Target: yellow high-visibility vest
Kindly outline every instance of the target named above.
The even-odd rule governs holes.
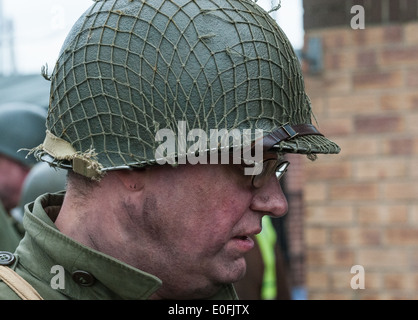
[[[276,270],[276,262],[275,247],[277,239],[277,235],[271,220],[271,216],[264,216],[262,222],[262,232],[256,235],[256,239],[260,249],[264,264],[264,271],[261,298],[267,300],[275,299],[277,295]]]

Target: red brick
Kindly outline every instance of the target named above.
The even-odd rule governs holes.
[[[354,123],[354,127],[357,133],[374,133],[397,132],[401,131],[403,122],[400,116],[394,115],[385,115],[363,116],[364,115],[355,117]]]
[[[346,206],[331,206],[327,205],[325,206],[308,206],[306,209],[306,217],[305,221],[307,225],[311,226],[315,226],[319,225],[324,226],[338,226],[345,225],[354,221],[354,211],[352,207]]]
[[[362,206],[358,208],[357,216],[357,220],[359,223],[359,227],[364,228],[367,226],[400,226],[406,224],[408,221],[408,207],[402,204],[398,205],[378,205],[374,204],[372,205]],[[417,211],[417,222],[418,220],[418,209]]]
[[[347,246],[351,245],[355,243],[357,239],[357,232],[354,228],[350,228],[346,226],[342,227],[337,227],[331,228],[330,232],[331,242],[335,245],[342,245]]]
[[[387,157],[377,159],[372,159],[362,160],[356,161],[354,168],[354,178],[361,180],[368,180],[372,179],[376,180],[392,178],[399,177],[404,177],[407,175],[408,169],[405,161],[401,161],[396,157],[389,158]],[[396,153],[390,153],[392,155]]]
[[[330,193],[330,198],[333,200],[346,200],[351,201],[372,200],[376,200],[378,195],[378,188],[377,184],[369,183],[360,183],[354,182],[352,183],[346,183],[336,184],[330,187],[331,188]]]
[[[308,265],[313,266],[318,266],[325,265],[326,259],[326,257],[325,250],[317,249],[311,249],[309,248],[305,251],[307,251],[307,255],[306,256]]]
[[[382,271],[382,269],[402,270],[404,268],[408,266],[408,262],[409,260],[407,251],[396,248],[375,248],[371,249],[362,249],[358,250],[357,254],[357,263],[363,265],[367,276],[368,268],[376,268]]]
[[[332,53],[334,54],[329,54],[325,56],[324,61],[325,59],[325,67],[327,70],[340,69],[342,64],[341,62],[341,58],[340,54],[336,53]]]
[[[354,89],[360,90],[371,89],[381,89],[398,88],[403,85],[403,79],[402,72],[398,70],[393,71],[371,71],[359,73],[354,75],[352,79]]]
[[[406,82],[407,86],[413,87],[415,90],[418,85],[418,68],[412,68],[408,70],[407,69]]]
[[[358,237],[358,241],[361,246],[376,246],[381,245],[382,241],[382,234],[381,230],[373,227],[371,228],[365,228],[359,229],[357,228],[359,234]]]
[[[397,182],[387,183],[383,184],[383,194],[385,199],[398,200],[416,200],[418,193],[418,183],[405,181],[406,182]]]
[[[387,111],[405,109],[409,109],[409,107],[405,102],[406,95],[403,91],[402,93],[392,93],[384,94],[380,95],[379,100],[379,106],[382,110]]]
[[[353,277],[353,274],[351,274],[349,268],[348,270],[340,271],[335,271],[330,275],[330,279],[331,283],[330,284],[332,289],[340,291],[344,291],[344,290],[349,292],[353,291],[350,286],[350,282],[352,277]]]
[[[352,32],[353,36],[354,43],[359,47],[363,47],[367,46],[374,47],[387,44],[400,43],[403,41],[403,30],[401,26],[395,25],[391,25],[386,27],[378,26],[366,26],[365,29],[358,32]]]
[[[344,136],[350,134],[353,130],[352,119],[347,117],[343,118],[328,118],[322,120],[320,124],[320,132],[326,136]]]
[[[398,64],[400,65],[404,65],[412,63],[415,65],[418,63],[418,47],[400,47],[398,48],[393,48],[385,49],[382,53],[382,62],[385,66]]]
[[[338,52],[333,52],[325,55],[324,59],[324,63],[326,70],[352,70],[356,65],[356,58],[355,53],[354,55],[352,51],[336,51]]]
[[[382,279],[381,273],[378,273],[368,270],[365,276],[365,289],[366,287],[367,291],[372,290],[381,290],[382,288],[382,284],[381,277]]]
[[[333,73],[328,73],[324,75],[323,80],[323,85],[327,88],[327,92],[330,94],[342,94],[351,92],[352,88],[351,74],[347,73],[339,73],[331,74]]]
[[[296,154],[289,154],[285,156],[287,157],[286,158],[291,164],[289,167],[287,174],[288,175],[287,184],[287,188],[289,192],[300,192],[303,188],[305,181],[305,177],[303,174],[303,169],[302,162],[303,158],[300,155]]]
[[[364,156],[374,156],[380,154],[380,144],[377,139],[367,138],[361,137],[353,138],[353,136],[349,136],[348,138],[339,138],[338,143],[341,148],[341,153],[337,156],[341,159],[347,159],[345,158],[352,159],[353,157]]]
[[[383,276],[384,281],[384,287],[388,289],[389,290],[394,289],[396,290],[408,288],[406,289],[410,290],[414,290],[414,285],[410,274],[390,273],[388,273]]]
[[[353,33],[351,29],[341,29],[343,28],[336,29],[328,28],[319,35],[322,36],[324,48],[328,51],[335,49],[340,49],[346,47],[351,47],[353,43]],[[308,35],[313,36],[315,35],[315,33],[307,32]]]
[[[417,113],[413,113],[411,112],[408,116],[406,120],[405,119],[406,123],[405,132],[409,135],[416,137],[418,137],[417,135],[418,133],[418,115]]]
[[[314,227],[307,229],[305,235],[305,245],[309,247],[314,247],[320,245],[325,245],[329,242],[326,241],[328,240],[327,233],[327,228],[323,227]]]
[[[318,271],[316,272],[312,272],[308,275],[307,280],[307,284],[309,288],[322,290],[327,289],[329,285],[328,274],[327,272],[322,271]]]
[[[314,249],[308,249],[307,254],[308,264],[312,266],[325,265],[336,267],[343,267],[350,266],[354,264],[354,253],[352,250],[341,247],[341,248]]]
[[[358,32],[352,32],[353,36],[353,40],[355,44],[357,47],[372,46],[379,45],[386,42],[383,35],[383,28],[374,26],[367,28],[363,30],[359,30]]]
[[[328,190],[326,182],[315,182],[311,183],[306,183],[304,189],[304,201],[308,202],[323,201],[327,199],[327,190]]]
[[[378,98],[375,94],[370,94],[354,95],[351,94],[347,95],[332,95],[327,99],[328,103],[328,111],[330,115],[335,116],[343,116],[345,117],[353,115],[362,114],[369,114],[374,113],[378,111]]]
[[[418,24],[416,23],[410,23],[405,26],[405,42],[411,44],[417,44],[418,42]]]
[[[404,33],[403,26],[401,25],[391,25],[383,27],[383,38],[387,43],[391,44],[396,43],[400,43],[403,41]]]
[[[418,228],[415,229],[403,227],[399,227],[397,228],[391,228],[385,231],[385,233],[386,243],[392,245],[400,245],[404,246],[407,245],[412,246],[417,246],[418,242]]]
[[[385,140],[385,146],[384,144],[385,153],[391,155],[409,155],[414,154],[414,149],[415,139],[411,138],[392,138],[394,139],[389,139]],[[398,163],[399,165],[399,160]]]
[[[359,69],[376,67],[377,65],[377,55],[375,50],[369,50],[367,51],[359,52],[356,57],[357,66]]]
[[[414,250],[410,252],[410,266],[414,269],[412,270],[416,270],[418,267],[418,255],[417,250]]]
[[[348,178],[351,174],[351,164],[347,162],[327,163],[329,162],[318,162],[311,166],[306,166],[305,171],[307,180],[318,180],[337,179],[341,179]]]
[[[404,95],[406,99],[406,103],[404,104],[399,104],[398,106],[399,110],[404,105],[406,109],[412,110],[414,111],[418,110],[418,94],[414,93],[410,94],[404,94]]]
[[[328,253],[328,262],[330,266],[341,267],[351,266],[354,265],[354,258],[355,254],[354,254],[353,250],[349,249],[345,247],[338,247],[329,251],[332,251]]]
[[[322,115],[326,113],[324,112],[328,110],[327,109],[325,105],[325,98],[323,97],[311,95],[310,97],[312,109],[314,114],[320,118],[322,118]]]
[[[418,204],[412,204],[414,205],[410,205],[409,220],[408,219],[409,225],[416,227],[414,226],[418,226]]]

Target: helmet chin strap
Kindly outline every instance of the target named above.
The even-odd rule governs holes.
[[[277,144],[282,141],[289,140],[297,136],[314,135],[319,135],[323,136],[317,129],[316,127],[311,124],[303,124],[291,125],[287,123],[271,132],[271,133],[263,138],[263,147],[264,151],[269,150]]]
[[[59,162],[71,162],[70,168],[75,172],[89,178],[99,180],[103,174],[101,164],[96,159],[96,154],[93,148],[82,153],[76,151],[74,147],[68,142],[56,136],[47,129],[43,144],[31,150],[30,153],[48,153],[53,159],[52,163],[61,167],[65,168],[65,166],[61,166]],[[37,156],[42,159],[42,154]]]
[[[70,143],[56,136],[47,130],[45,139],[43,144],[31,150],[30,153],[43,153],[37,156],[45,161],[63,168],[70,169],[77,173],[92,179],[100,180],[105,171],[116,169],[127,169],[131,167],[123,166],[103,169],[102,165],[95,159],[95,150],[89,150],[82,153],[76,151]],[[297,136],[312,135],[323,135],[311,124],[303,124],[291,125],[287,123],[273,131],[268,135],[260,139],[253,142],[250,149],[255,148],[255,144],[262,143],[262,150],[267,151],[271,149],[280,142],[292,139]],[[49,157],[45,158],[45,153],[49,154]]]

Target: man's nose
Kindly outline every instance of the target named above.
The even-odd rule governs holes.
[[[268,182],[259,188],[255,190],[254,196],[251,205],[251,209],[255,211],[262,212],[266,215],[269,215],[274,217],[278,217],[282,216],[286,214],[288,210],[288,205],[287,200],[283,192],[279,182],[276,177],[273,175],[268,181]]]

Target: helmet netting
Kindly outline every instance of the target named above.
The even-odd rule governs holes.
[[[209,133],[209,129],[262,129],[267,134],[283,124],[311,123],[311,107],[305,91],[299,62],[287,38],[273,19],[262,9],[251,0],[174,0],[170,1],[158,0],[137,1],[127,0],[98,1],[77,21],[64,44],[52,76],[50,107],[46,127],[56,136],[68,142],[79,152],[95,152],[98,161],[104,168],[136,164],[149,164],[155,161],[155,150],[160,142],[155,141],[156,132],[164,128],[177,132],[179,121],[186,121],[187,130],[198,128]],[[329,144],[324,148],[330,152],[334,145]]]

